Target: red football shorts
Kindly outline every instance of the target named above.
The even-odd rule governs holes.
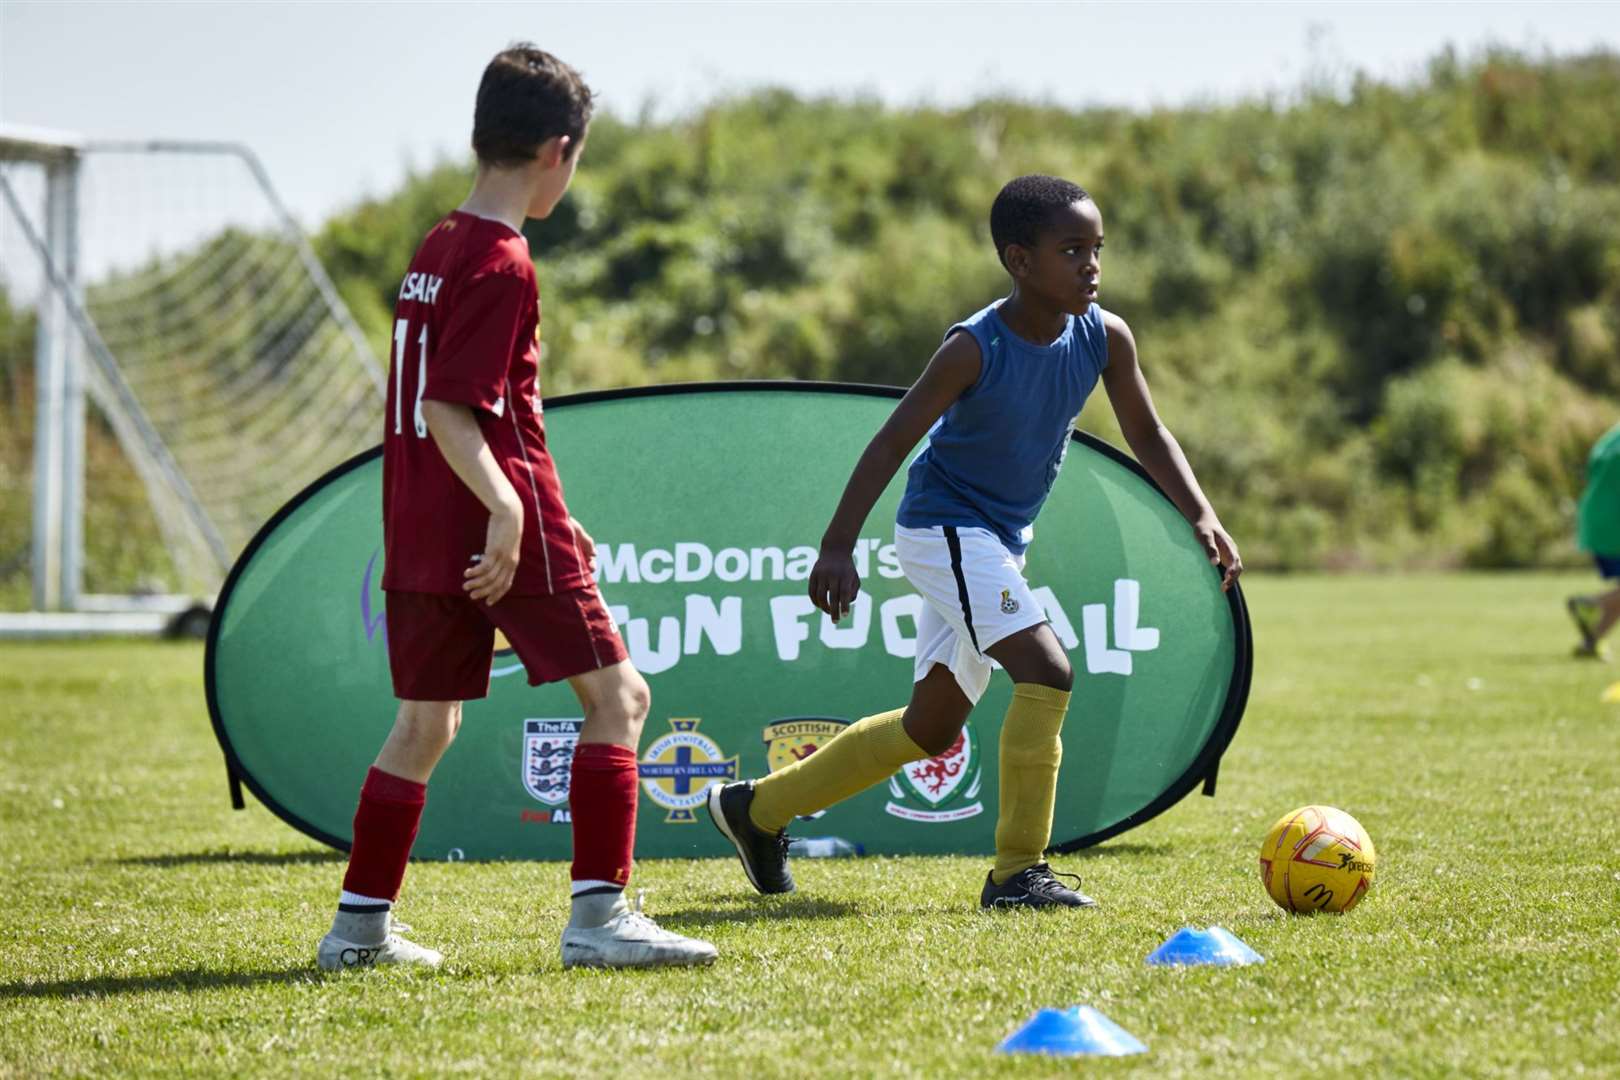
[[[387,644],[395,694],[404,701],[460,701],[486,697],[498,629],[526,668],[530,686],[553,682],[607,667],[627,659],[627,652],[595,585],[548,596],[507,596],[492,606],[461,596],[395,591],[386,593]]]

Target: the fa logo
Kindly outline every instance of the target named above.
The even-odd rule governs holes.
[[[1012,597],[1009,589],[1003,589],[1001,593],[1000,609],[1004,613],[1008,615],[1016,614],[1020,608],[1019,602],[1016,598]]]
[[[572,757],[579,740],[583,719],[530,719],[524,720],[524,742],[521,771],[524,787],[536,800],[553,807],[562,807],[569,800]]]

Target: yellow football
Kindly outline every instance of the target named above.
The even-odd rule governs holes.
[[[1376,855],[1370,836],[1352,816],[1333,807],[1309,805],[1284,815],[1267,833],[1260,856],[1260,876],[1271,898],[1287,911],[1299,913],[1344,912],[1353,908],[1373,885]]]

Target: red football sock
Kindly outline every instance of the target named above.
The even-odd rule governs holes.
[[[573,881],[599,880],[625,886],[632,870],[638,776],[635,751],[619,745],[591,743],[577,745],[571,767],[570,798],[574,854],[570,876]]]
[[[417,835],[421,815],[425,804],[426,786],[371,767],[363,784],[353,826],[353,843],[342,887],[347,892],[378,898],[397,899],[411,848]]]

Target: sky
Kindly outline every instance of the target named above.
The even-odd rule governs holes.
[[[410,169],[465,150],[478,75],[490,56],[513,40],[529,38],[582,70],[604,106],[623,117],[680,115],[717,96],[771,84],[810,94],[865,94],[895,105],[960,103],[989,93],[1009,94],[1079,107],[1104,104],[1144,109],[1292,91],[1310,77],[1342,78],[1357,70],[1390,79],[1411,79],[1448,42],[1465,54],[1492,44],[1568,53],[1603,47],[1620,52],[1620,3],[1357,4],[707,3],[89,3],[0,0],[0,124],[64,130],[97,138],[230,140],[245,143],[259,154],[284,199],[307,228],[367,196],[391,192]]]

